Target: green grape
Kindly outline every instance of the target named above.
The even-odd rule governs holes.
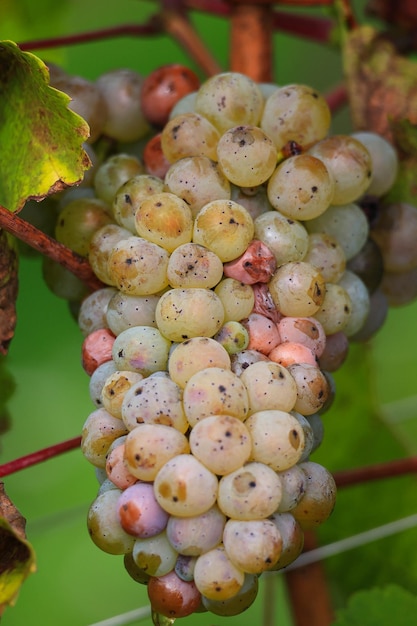
[[[372,177],[371,182],[366,191],[366,194],[380,197],[386,194],[392,187],[397,177],[399,164],[398,154],[392,144],[382,136],[373,132],[362,131],[352,133],[352,136],[363,144],[370,154],[372,162]]]
[[[153,536],[140,538],[136,539],[133,546],[132,555],[133,559],[137,566],[151,576],[162,576],[171,572],[174,568],[178,554],[173,548],[169,542],[165,531]]]
[[[346,259],[344,250],[336,238],[324,232],[313,232],[309,234],[309,243],[306,255],[303,260],[309,263],[318,269],[326,282],[337,282],[342,276],[346,268]]]
[[[242,320],[250,315],[255,303],[255,299],[254,292],[251,285],[246,285],[233,278],[226,277],[217,284],[214,290],[217,295],[220,299],[223,305],[225,315],[224,322],[238,321]]]
[[[194,105],[195,111],[208,119],[222,134],[231,128],[238,125],[257,125],[260,120],[264,103],[264,98],[258,84],[244,74],[233,72],[224,72],[208,78],[197,91]]]
[[[165,190],[175,194],[186,202],[190,208],[194,219],[199,210],[206,204],[214,200],[224,199],[229,200],[231,196],[231,188],[230,183],[217,163],[204,156],[193,156],[182,158],[171,165],[164,178]]]
[[[242,125],[233,127],[224,133],[219,140],[217,147],[217,157],[223,172],[229,181],[235,185],[249,187],[260,185],[267,181],[275,169],[278,155],[272,140],[257,126]]]
[[[271,210],[257,216],[254,221],[254,237],[266,244],[274,255],[278,266],[293,261],[302,261],[307,252],[309,243],[307,230],[301,222],[286,217],[276,210]]]
[[[63,208],[58,217],[55,229],[55,236],[57,240],[82,256],[87,257],[89,253],[90,242],[95,232],[104,225],[112,223],[113,220],[109,213],[109,208],[104,202],[96,198],[80,198],[69,203]]]
[[[215,200],[205,205],[199,212],[194,220],[193,241],[208,248],[217,254],[223,263],[234,260],[244,252],[254,236],[254,223],[247,210],[242,206],[230,200]]]
[[[231,320],[226,322],[214,336],[214,339],[222,345],[226,349],[229,354],[234,354],[240,352],[248,347],[249,343],[249,334],[245,327],[240,322]]]
[[[131,177],[119,187],[114,196],[112,207],[112,213],[116,222],[121,226],[136,234],[136,229],[135,214],[142,201],[156,193],[161,193],[164,189],[164,183],[159,177],[146,174],[138,174]]]
[[[351,310],[349,318],[343,330],[347,337],[354,335],[361,329],[367,318],[370,308],[370,294],[364,282],[353,272],[347,269],[338,284],[347,292],[351,302]]]
[[[120,523],[117,510],[117,505],[122,491],[118,489],[111,489],[102,493],[94,500],[89,509],[87,519],[87,526],[90,536],[93,541],[100,549],[109,554],[116,555],[122,555],[132,551],[135,540],[135,538],[124,531]]]
[[[133,177],[141,174],[145,174],[143,165],[139,159],[134,155],[123,153],[118,153],[109,157],[97,168],[94,178],[94,186],[97,196],[111,208],[116,194],[121,186],[126,182]]]
[[[270,96],[266,99],[260,126],[274,142],[278,150],[282,149],[288,141],[298,142],[303,148],[307,148],[327,135],[331,121],[331,113],[324,97],[311,87],[298,84],[293,84],[280,87],[272,92]]]
[[[324,329],[327,336],[342,331],[344,332],[352,313],[352,302],[348,292],[344,289],[342,285],[333,283],[326,283],[326,290],[323,302],[319,310],[315,313],[315,317]]]
[[[322,161],[308,154],[301,154],[286,159],[278,166],[269,178],[267,188],[268,197],[272,206],[288,218],[299,220],[308,220],[324,213],[331,203],[334,195],[334,180]]]

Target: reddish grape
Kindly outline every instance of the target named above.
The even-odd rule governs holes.
[[[143,151],[143,160],[145,167],[147,173],[151,175],[156,176],[163,179],[171,164],[164,155],[161,144],[161,133],[158,133],[151,138],[146,144]]]
[[[154,611],[170,618],[175,618],[184,617],[190,615],[199,608],[201,601],[201,596],[194,583],[182,580],[178,576],[174,570],[169,573],[160,577],[151,577],[148,584],[147,589],[150,602]]]

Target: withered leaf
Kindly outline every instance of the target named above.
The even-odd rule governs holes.
[[[13,237],[3,230],[0,230],[0,354],[7,354],[9,344],[14,334],[16,319],[16,301],[18,289],[18,261],[16,243]]]

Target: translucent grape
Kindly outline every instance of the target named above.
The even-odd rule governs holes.
[[[172,515],[182,517],[193,517],[207,511],[215,504],[218,487],[218,481],[215,475],[193,456],[189,454],[181,454],[166,462],[159,471],[154,481],[154,488],[156,499],[165,510]]]
[[[265,243],[274,255],[278,266],[282,265],[291,261],[301,261],[307,252],[309,240],[307,231],[303,224],[295,220],[287,218],[276,210],[272,210],[259,215],[254,221],[254,237]]]
[[[130,178],[120,186],[114,196],[112,207],[112,213],[116,222],[121,226],[136,234],[135,214],[142,201],[154,194],[161,193],[164,189],[164,184],[161,178],[147,174],[139,174]]]
[[[225,475],[241,467],[249,458],[251,451],[251,438],[247,428],[238,418],[227,415],[211,415],[198,422],[192,429],[189,437],[191,453],[216,475]]]
[[[230,183],[217,163],[204,156],[194,156],[192,157],[185,157],[177,161],[170,166],[165,176],[165,190],[175,194],[184,200],[188,204],[194,218],[203,206],[211,201],[220,199],[229,200],[231,197],[231,188]]]
[[[297,463],[302,455],[305,445],[303,429],[295,417],[288,412],[275,409],[254,412],[245,422],[252,439],[251,460],[264,464],[276,471],[283,471]]]
[[[347,292],[351,302],[351,313],[347,322],[343,329],[343,331],[347,337],[349,337],[357,333],[362,327],[365,322],[370,310],[370,297],[369,292],[362,280],[353,272],[347,269],[338,284]]]
[[[134,561],[138,567],[151,576],[164,576],[174,569],[176,560],[178,555],[169,542],[165,530],[158,534],[149,537],[139,538],[135,540],[132,551],[132,556]]]
[[[153,486],[148,483],[136,483],[123,491],[118,500],[118,513],[121,526],[127,533],[140,538],[151,537],[160,533],[166,528],[169,516],[157,503],[154,495]]]
[[[271,139],[257,126],[243,125],[231,128],[222,135],[217,146],[217,157],[223,172],[229,181],[236,185],[249,187],[263,184],[271,175],[276,167],[277,157],[277,151]]]
[[[265,464],[258,462],[252,462],[239,469],[221,478],[219,482],[217,501],[219,507],[224,514],[232,519],[245,520],[261,519],[270,515],[277,509],[282,495],[282,485],[277,473]]]
[[[158,327],[161,333],[170,340],[179,342],[192,337],[203,336],[212,337],[222,326],[224,319],[224,310],[220,299],[212,290],[200,288],[173,289],[166,292],[161,296],[156,308],[155,314]]]
[[[341,277],[346,268],[346,258],[343,248],[335,237],[323,232],[313,232],[309,234],[309,244],[307,252],[303,260],[309,263],[318,269],[326,282],[337,282]]]
[[[119,489],[111,489],[97,496],[90,506],[87,517],[87,526],[89,534],[95,545],[108,554],[119,555],[125,554],[131,551],[134,544],[135,538],[127,533],[120,524],[118,513],[118,503],[121,492]]]
[[[231,598],[236,595],[243,585],[244,581],[244,572],[233,564],[227,555],[224,547],[221,543],[220,545],[206,552],[198,557],[195,565],[194,574],[194,582],[201,594],[211,600],[225,600]]]
[[[255,413],[259,411],[270,410],[275,409],[283,411],[290,411],[294,406],[297,395],[297,390],[295,382],[284,366],[268,361],[259,361],[248,366],[241,374],[240,377],[246,388],[249,400],[249,414]]]
[[[281,513],[289,511],[296,506],[303,496],[305,491],[307,478],[300,466],[296,464],[285,470],[278,473],[283,487],[281,501],[278,507],[277,512]]]
[[[241,255],[246,249],[254,235],[254,223],[246,209],[242,206],[230,200],[215,200],[205,205],[198,213],[194,222],[193,241],[208,248],[217,254],[223,262],[231,261]]]
[[[318,142],[309,149],[309,153],[323,161],[333,178],[334,182],[334,193],[332,201],[332,205],[344,205],[356,201],[368,188],[372,177],[372,163],[370,154],[364,145],[352,136],[348,135],[333,135]]]
[[[158,472],[165,463],[169,460],[180,454],[185,454],[189,452],[189,446],[188,439],[176,428],[167,425],[151,423],[143,423],[134,428],[128,433],[125,443],[125,463],[129,471],[138,479],[147,482],[153,481]]]
[[[89,252],[89,248],[90,242],[94,234],[101,226],[114,222],[105,203],[96,198],[80,198],[69,203],[63,208],[58,217],[55,229],[55,236],[57,240],[82,256],[87,257]]]
[[[104,134],[119,141],[132,142],[146,135],[150,128],[141,107],[140,96],[144,80],[139,73],[131,69],[120,68],[108,71],[100,75],[96,83],[105,100],[107,108],[107,119],[104,128]]]
[[[173,252],[178,246],[187,243],[191,241],[193,225],[192,214],[190,209],[184,200],[175,195],[168,192],[162,192],[154,194],[148,198],[143,200],[135,213],[135,224],[137,232],[140,236],[160,246],[169,252]]]
[[[387,193],[394,183],[397,177],[399,161],[397,153],[392,144],[382,136],[376,133],[367,131],[361,131],[352,133],[353,137],[361,142],[367,149],[370,154],[372,162],[372,177],[371,182],[366,191],[367,194],[379,197]]]
[[[138,372],[146,376],[154,372],[166,369],[171,342],[162,335],[158,329],[148,326],[135,326],[125,330],[117,336],[113,345],[113,359],[118,369]]]
[[[305,416],[315,413],[323,407],[329,396],[330,391],[328,381],[325,375],[318,367],[303,363],[290,365],[288,369],[297,384],[297,400],[294,409],[298,412]]]
[[[248,398],[245,386],[238,376],[228,369],[216,367],[208,367],[197,372],[190,378],[185,386],[183,396],[183,405],[188,422],[192,426],[211,415],[230,415],[243,421],[248,415]]]
[[[133,155],[122,153],[118,153],[109,157],[97,168],[94,179],[94,186],[97,196],[111,207],[113,202],[114,197],[121,185],[133,177],[139,174],[144,174],[144,169],[142,164],[138,158]]]
[[[149,376],[134,384],[126,394],[122,406],[122,419],[130,431],[139,424],[160,424],[172,427],[183,433],[187,432],[188,426],[182,404],[182,389],[167,376]]]
[[[129,328],[135,326],[151,326],[156,327],[155,312],[157,303],[160,297],[156,295],[138,296],[131,296],[120,292],[116,292],[111,299],[108,304],[106,315],[107,324],[114,334],[117,335]]]
[[[288,141],[294,141],[306,148],[325,137],[330,127],[331,119],[331,113],[324,97],[311,87],[299,84],[291,84],[277,89],[266,99],[260,126],[270,137],[274,142],[278,150],[281,150]]]
[[[175,288],[202,288],[211,289],[221,280],[223,273],[223,264],[219,257],[213,252],[204,246],[190,242],[178,246],[171,254],[168,262],[167,275],[170,285]]]
[[[227,369],[231,369],[231,364],[230,357],[224,347],[219,344],[216,340],[206,337],[195,337],[184,341],[175,346],[169,357],[168,366],[168,370],[171,377],[180,387],[184,387],[188,381],[194,374],[203,369],[210,367],[217,367]]]
[[[264,98],[258,84],[244,74],[233,72],[223,72],[208,78],[199,88],[196,95],[194,107],[197,112],[204,116],[219,129],[222,134],[234,126],[245,124],[258,125],[263,110]]]
[[[252,520],[248,521],[236,520],[231,519],[227,521],[223,535],[223,541],[225,550],[228,556],[235,565],[246,573],[260,574],[274,566],[280,555],[282,547],[282,540],[277,526],[271,520]]]
[[[196,98],[197,90],[189,93],[185,95],[179,100],[175,104],[172,109],[169,115],[169,119],[171,119],[177,115],[190,112],[194,112],[195,98]]]
[[[327,336],[338,332],[343,331],[348,323],[352,313],[352,304],[351,299],[348,293],[340,284],[326,283],[326,290],[324,300],[319,310],[315,313],[315,317],[322,326]]]
[[[334,192],[334,182],[324,163],[320,160],[308,154],[301,154],[286,159],[275,169],[268,181],[267,190],[269,200],[272,206],[288,218],[299,220],[309,220],[322,214],[331,204]]]
[[[107,327],[106,312],[109,301],[117,291],[111,287],[99,289],[88,295],[82,302],[79,310],[78,319],[78,325],[82,334],[85,338],[90,333],[97,329]]]
[[[158,245],[138,236],[132,236],[119,242],[113,249],[109,256],[108,265],[108,272],[113,284],[121,291],[129,295],[141,296],[155,294],[168,286],[167,270],[169,255],[165,249]]]
[[[320,232],[325,233],[335,238],[344,250],[346,260],[349,260],[356,255],[367,241],[369,230],[369,226],[367,218],[361,208],[356,204],[347,204],[345,205],[329,207],[325,213],[318,217],[305,223],[306,228],[310,233],[315,232]]]
[[[214,548],[221,542],[226,521],[226,517],[220,510],[217,505],[213,505],[210,509],[200,515],[189,517],[180,517],[170,516],[167,526],[167,535],[171,544],[177,552],[183,555],[198,556]]]
[[[308,317],[315,314],[322,305],[325,295],[325,282],[319,271],[309,263],[303,261],[299,262],[290,262],[278,268],[269,283],[269,290],[273,300],[278,310],[285,316],[293,316]]]
[[[258,577],[255,575],[245,574],[244,583],[238,592],[231,598],[224,600],[211,600],[202,595],[202,604],[210,612],[220,616],[233,616],[244,612],[251,606],[257,597],[259,584],[258,583]]]
[[[185,157],[200,156],[204,156],[214,161],[217,161],[217,154],[216,149],[220,134],[216,128],[211,124],[209,120],[195,112],[191,112],[178,115],[170,120],[165,126],[161,134],[161,147],[166,158],[171,164]]]
[[[214,290],[217,295],[221,300],[225,314],[224,318],[224,322],[233,321],[239,321],[249,316],[253,308],[255,299],[253,290],[251,286],[243,284],[235,279],[226,277],[218,283]]]
[[[273,208],[268,199],[267,194],[266,186],[263,185],[256,187],[256,193],[248,195],[245,188],[238,187],[234,185],[231,185],[231,194],[230,199],[245,207],[254,220],[261,214],[267,211],[272,211]]]
[[[280,513],[276,512],[268,518],[276,525],[280,533],[282,544],[281,554],[278,560],[271,570],[276,571],[285,567],[294,561],[302,552],[304,544],[304,533],[298,521],[289,513]]]
[[[89,394],[92,401],[98,408],[102,408],[102,401],[101,396],[103,387],[108,377],[118,370],[112,358],[97,367],[91,376],[89,382]]]
[[[301,469],[303,470],[307,478],[305,494],[297,506],[292,509],[291,513],[300,524],[303,529],[307,529],[316,527],[326,521],[332,512],[335,504],[336,494],[336,487],[334,479],[331,473],[321,465],[311,461],[300,464]]]

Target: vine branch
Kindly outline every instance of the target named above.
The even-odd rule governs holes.
[[[0,227],[7,231],[39,252],[57,262],[70,271],[82,281],[86,284],[88,288],[94,291],[103,287],[103,283],[96,277],[89,264],[88,260],[46,234],[34,226],[6,208],[0,205]]]
[[[26,455],[0,465],[0,477],[4,477],[12,474],[29,467],[57,456],[63,453],[80,447],[81,441],[81,436],[77,436],[75,437]]]

